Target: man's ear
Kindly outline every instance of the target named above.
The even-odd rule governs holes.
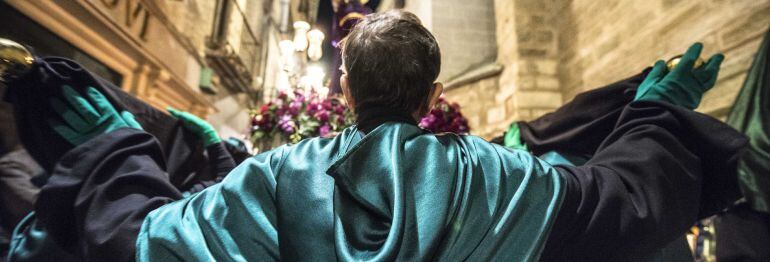
[[[349,86],[347,74],[342,74],[340,77],[340,84],[342,91],[344,97],[348,105],[348,108],[352,111],[354,111],[355,107],[355,102],[350,91]]]
[[[434,85],[428,98],[429,98],[428,103],[423,105],[427,107],[421,107],[418,111],[414,112],[414,117],[418,120],[429,113],[433,107],[437,104],[439,99],[443,92],[443,84],[437,81]]]
[[[430,100],[429,104],[428,111],[434,107],[438,102],[439,99],[443,92],[443,84],[439,82],[435,82],[437,83],[434,83],[434,87],[431,94],[430,95]]]

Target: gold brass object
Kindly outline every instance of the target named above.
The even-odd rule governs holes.
[[[680,62],[683,55],[677,55],[666,62],[667,67],[669,71],[673,70],[676,66]],[[698,68],[702,66],[706,62],[701,58],[700,57],[695,61],[694,68]]]
[[[33,55],[23,46],[11,40],[0,38],[0,81],[6,81],[20,77],[27,73],[32,67],[34,60]]]

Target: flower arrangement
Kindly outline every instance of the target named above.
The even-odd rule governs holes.
[[[335,134],[354,123],[354,116],[340,100],[335,98],[322,98],[315,92],[308,92],[307,96],[301,92],[295,91],[290,94],[282,92],[272,101],[251,112],[252,118],[252,140],[257,144],[263,140],[271,140],[276,136],[281,136],[281,140],[295,143],[305,138],[318,136],[327,137]]]
[[[252,122],[252,141],[261,148],[267,148],[287,142],[296,143],[303,139],[316,136],[325,137],[333,136],[354,123],[354,114],[348,109],[346,104],[337,98],[323,98],[313,91],[306,93],[295,91],[291,93],[281,92],[275,99],[251,112]],[[419,124],[420,127],[434,133],[449,132],[464,134],[470,131],[467,121],[463,116],[457,103],[451,104],[441,97],[439,102]]]
[[[420,127],[434,133],[450,132],[452,133],[465,134],[470,131],[467,120],[460,111],[460,106],[456,103],[449,103],[441,96],[439,100],[432,110],[418,123]]]

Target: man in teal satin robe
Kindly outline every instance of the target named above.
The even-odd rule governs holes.
[[[477,137],[452,134],[430,134],[418,128],[415,121],[433,105],[442,92],[442,85],[434,82],[440,71],[440,51],[435,39],[412,13],[394,11],[366,16],[343,43],[343,94],[357,116],[357,124],[333,138],[314,138],[259,154],[243,162],[220,183],[183,199],[163,179],[157,144],[141,130],[126,127],[94,137],[64,156],[60,178],[53,174],[54,184],[42,190],[40,202],[64,201],[55,195],[71,188],[72,172],[88,178],[78,190],[93,192],[87,197],[77,194],[72,232],[70,248],[82,258],[124,260],[127,253],[142,261],[363,260],[592,260],[615,259],[656,250],[680,235],[697,219],[703,158],[716,153],[728,156],[738,151],[746,141],[731,128],[689,109],[715,81],[722,55],[713,56],[704,68],[692,68],[703,46],[696,44],[689,49],[679,66],[669,73],[659,61],[634,102],[626,106],[614,129],[590,160],[581,166],[551,165],[526,152],[493,145]],[[136,250],[110,241],[116,238],[136,240]],[[55,220],[39,214],[48,231],[57,232]],[[129,184],[104,184],[105,176],[123,178]],[[120,208],[130,209],[117,215],[105,213]],[[104,235],[104,225],[117,225]],[[120,152],[93,156],[91,152]]]
[[[569,241],[592,241],[576,258],[606,258],[620,250],[632,253],[660,247],[683,233],[694,220],[697,212],[698,154],[687,142],[677,142],[675,138],[691,131],[682,129],[684,124],[656,124],[655,116],[696,114],[672,105],[697,106],[701,94],[713,86],[722,56],[714,56],[705,69],[692,69],[692,61],[687,61],[678,71],[668,74],[662,62],[657,64],[637,100],[619,121],[617,131],[609,137],[594,159],[580,167],[554,167],[523,151],[508,150],[472,136],[428,134],[414,125],[414,119],[423,114],[441,93],[442,85],[434,82],[439,70],[439,50],[432,36],[410,13],[393,13],[370,15],[351,33],[344,46],[342,83],[345,96],[358,114],[358,125],[333,138],[316,138],[281,147],[252,158],[232,172],[224,182],[189,198],[169,204],[153,212],[145,219],[137,244],[137,259],[142,260],[240,260],[253,258],[295,260],[408,260],[445,259],[456,260],[538,260],[549,236],[566,241],[563,246],[575,245]],[[552,234],[558,216],[572,221]],[[699,57],[700,44],[688,50],[688,59]],[[730,129],[716,124],[715,132],[734,135]],[[554,248],[553,253],[569,254],[575,250]]]

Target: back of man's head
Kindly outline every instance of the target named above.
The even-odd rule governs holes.
[[[432,34],[425,28],[414,14],[402,11],[391,11],[368,15],[351,31],[343,45],[343,63],[347,76],[350,93],[358,109],[374,106],[387,107],[409,113],[419,112],[424,113],[435,81],[440,71],[440,52],[438,44]]]

